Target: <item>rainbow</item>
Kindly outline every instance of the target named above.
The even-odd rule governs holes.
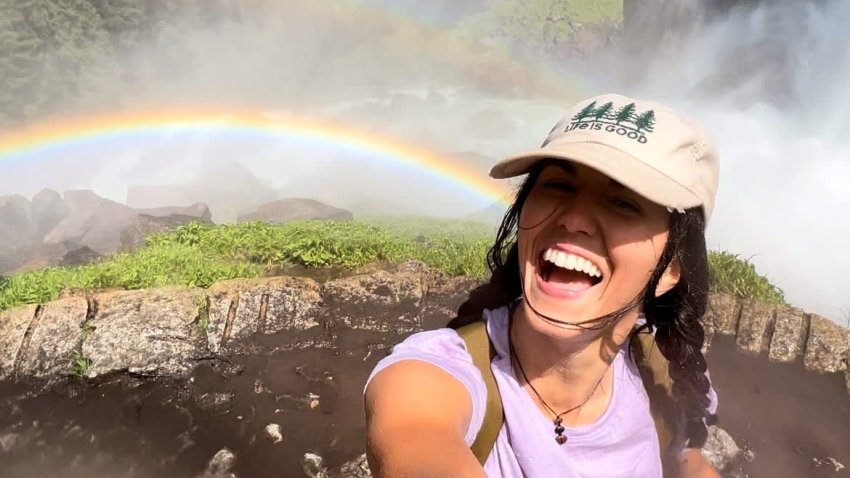
[[[60,153],[70,148],[88,147],[111,141],[130,142],[139,138],[168,135],[176,131],[221,134],[242,133],[271,139],[313,142],[339,149],[350,150],[366,156],[408,166],[432,175],[449,184],[474,193],[490,202],[508,203],[509,191],[505,185],[465,166],[461,162],[411,145],[338,124],[301,118],[282,118],[260,111],[229,108],[207,108],[159,109],[112,113],[103,115],[60,119],[39,124],[0,136],[0,166],[19,161],[29,162],[39,160],[55,161],[63,157]]]

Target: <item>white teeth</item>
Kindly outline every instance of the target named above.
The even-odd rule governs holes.
[[[601,277],[602,275],[598,267],[586,259],[579,256],[555,249],[550,248],[545,251],[543,255],[543,259],[561,268],[583,272],[593,277]]]
[[[576,262],[576,270],[578,270],[587,273],[588,271],[587,269],[590,264],[586,259],[582,258],[578,258]]]

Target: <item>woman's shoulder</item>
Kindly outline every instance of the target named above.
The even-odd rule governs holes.
[[[469,428],[466,435],[467,444],[471,444],[482,423],[487,397],[486,385],[480,370],[476,367],[466,347],[465,343],[456,330],[449,328],[442,328],[412,334],[393,347],[390,353],[378,362],[367,379],[366,388],[375,376],[392,365],[402,362],[412,360],[424,362],[439,368],[461,383],[470,395],[472,406]],[[491,318],[489,311],[485,311],[483,319],[487,320]],[[494,324],[487,324],[489,328]]]

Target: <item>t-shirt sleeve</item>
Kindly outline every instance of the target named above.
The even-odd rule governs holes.
[[[413,334],[393,348],[392,352],[386,357],[380,360],[368,377],[364,391],[374,376],[392,364],[407,360],[419,360],[441,368],[460,382],[470,394],[472,405],[472,413],[469,426],[465,438],[467,445],[471,445],[483,423],[483,417],[486,406],[486,387],[480,372],[472,361],[463,341],[453,329],[439,329]]]

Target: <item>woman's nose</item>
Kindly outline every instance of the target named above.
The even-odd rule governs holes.
[[[558,224],[563,227],[570,233],[592,236],[596,234],[598,229],[598,199],[587,193],[579,193],[572,197],[563,205],[558,213]]]

